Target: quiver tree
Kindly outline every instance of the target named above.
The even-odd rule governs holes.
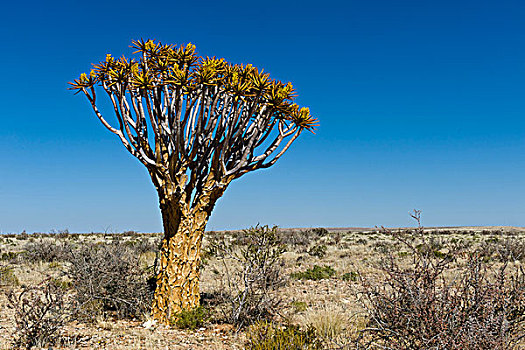
[[[222,59],[196,56],[194,44],[183,46],[163,45],[159,42],[138,40],[132,44],[138,57],[130,59],[123,57],[117,59],[108,54],[105,60],[95,65],[89,74],[83,74],[70,85],[72,89],[85,95],[98,118],[107,129],[118,136],[125,148],[147,168],[158,194],[162,216],[164,232],[159,261],[159,269],[152,308],[152,315],[161,322],[168,322],[171,317],[182,309],[191,309],[199,306],[199,271],[201,244],[206,225],[216,202],[222,195],[231,181],[251,171],[272,166],[305,129],[312,131],[317,124],[307,108],[300,108],[294,102],[295,92],[291,83],[284,84],[252,66],[231,64]],[[102,91],[109,97],[115,117],[113,126],[103,115],[98,106],[97,91]]]

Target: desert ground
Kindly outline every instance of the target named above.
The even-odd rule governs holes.
[[[394,271],[404,278],[414,272],[415,257],[429,247],[423,258],[435,263],[443,262],[442,281],[458,281],[464,278],[472,253],[480,258],[483,279],[488,283],[496,283],[503,272],[505,289],[513,283],[521,283],[511,292],[515,309],[513,334],[504,336],[515,349],[523,349],[525,301],[523,266],[525,262],[525,227],[445,227],[388,229],[350,228],[311,228],[277,229],[274,246],[269,248],[275,255],[275,263],[269,263],[273,282],[263,287],[257,284],[254,304],[265,311],[251,309],[236,319],[231,312],[238,304],[234,298],[243,292],[243,247],[250,243],[250,236],[243,231],[207,232],[202,253],[201,291],[204,316],[182,323],[174,321],[171,326],[159,325],[150,319],[146,306],[149,302],[146,281],[153,273],[157,248],[161,235],[137,232],[76,234],[68,232],[0,235],[0,349],[23,348],[28,341],[20,329],[21,309],[15,305],[21,292],[33,286],[42,286],[50,281],[59,286],[62,300],[54,314],[44,316],[59,319],[50,344],[44,339],[34,344],[34,348],[77,349],[272,349],[253,345],[253,324],[262,319],[279,327],[296,327],[301,330],[312,330],[318,344],[301,347],[282,347],[288,349],[342,349],[381,348],[382,340],[372,340],[372,317],[392,317],[392,315],[379,316],[374,292],[390,293],[393,289],[392,278]],[[95,250],[108,245],[125,250],[122,259],[139,267],[139,277],[127,288],[131,302],[121,310],[122,304],[113,307],[97,296],[88,297],[90,303],[75,302],[78,293],[88,293],[81,283],[107,283],[89,281],[89,275],[70,272],[80,265],[78,255],[89,258],[90,251],[75,253],[88,246]],[[144,293],[138,296],[129,291],[142,289]],[[104,259],[121,259],[109,254]],[[396,317],[408,317],[401,312]],[[115,267],[108,267],[115,274]]]

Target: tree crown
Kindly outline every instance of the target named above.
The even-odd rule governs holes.
[[[115,58],[108,53],[104,61],[95,64],[89,74],[84,73],[70,84],[70,89],[83,93],[89,101],[96,115],[106,128],[118,136],[128,151],[136,157],[147,167],[158,190],[176,192],[180,198],[187,202],[205,192],[209,194],[214,189],[223,190],[231,180],[251,171],[273,165],[304,129],[313,132],[319,121],[311,116],[309,108],[298,106],[294,101],[296,94],[292,84],[271,79],[269,74],[251,65],[232,64],[221,58],[197,56],[194,44],[178,46],[143,39],[131,42],[138,58]],[[119,126],[112,126],[103,116],[97,105],[97,91],[100,87],[109,97]]]
[[[123,57],[117,59],[107,53],[105,60],[93,65],[94,67],[89,74],[82,73],[79,78],[70,83],[72,89],[79,92],[97,85],[112,87],[118,84],[122,88],[132,93],[138,90],[142,92],[151,91],[156,88],[166,86],[169,91],[181,90],[185,95],[205,87],[215,86],[239,99],[247,99],[259,97],[260,101],[273,109],[274,117],[291,121],[300,127],[314,131],[319,121],[311,116],[309,108],[305,107],[300,108],[294,101],[296,94],[292,84],[271,79],[269,74],[249,64],[245,65],[229,63],[222,58],[210,57],[201,57],[196,54],[196,47],[191,43],[179,46],[161,43],[150,40],[145,41],[141,39],[132,42],[131,47],[136,49],[134,53],[140,53],[141,57],[137,60]]]

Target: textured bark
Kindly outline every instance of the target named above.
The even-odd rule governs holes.
[[[218,188],[204,193],[194,200],[192,206],[181,200],[186,198],[166,195],[166,189],[174,188],[165,183],[158,187],[164,230],[164,236],[161,247],[156,285],[152,307],[152,316],[158,321],[167,324],[178,313],[182,310],[190,310],[198,307],[200,302],[199,283],[199,269],[201,261],[201,246],[207,222],[216,202],[222,195],[231,179],[227,179],[224,188]],[[210,186],[215,182],[211,179],[206,185]]]
[[[209,214],[201,211],[195,215],[188,213],[182,213],[179,208],[168,205],[163,208],[161,207],[165,233],[162,243],[159,262],[159,270],[152,308],[152,314],[154,318],[163,323],[168,323],[171,317],[183,309],[190,310],[199,306],[199,273],[201,246],[202,240]]]

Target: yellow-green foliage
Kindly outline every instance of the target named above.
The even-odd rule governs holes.
[[[190,43],[186,45],[179,46],[161,43],[150,40],[141,40],[133,41],[131,46],[139,55],[138,60],[122,57],[117,59],[107,53],[105,60],[96,64],[89,74],[82,73],[78,79],[71,83],[71,89],[84,92],[88,91],[98,85],[106,88],[117,87],[131,93],[151,91],[177,91],[183,94],[187,94],[200,88],[212,88],[216,87],[240,100],[257,100],[271,110],[275,118],[288,120],[300,127],[312,131],[318,125],[318,121],[310,115],[309,108],[299,106],[293,102],[296,94],[292,84],[271,79],[269,74],[249,64],[245,65],[232,64],[221,58],[211,57],[201,57],[196,54],[196,46]]]
[[[193,330],[197,328],[202,327],[206,321],[209,317],[209,313],[204,307],[200,306],[193,310],[183,310],[174,317],[171,323],[180,329],[188,329]]]
[[[357,272],[352,271],[350,272],[344,273],[341,277],[342,280],[345,281],[357,281],[359,277],[359,273]]]
[[[302,312],[307,310],[308,306],[306,302],[300,301],[294,301],[289,304],[293,307],[293,308],[295,312]]]
[[[291,275],[292,278],[306,280],[316,280],[327,279],[335,275],[336,271],[332,267],[328,265],[322,266],[314,265],[314,267],[305,271],[293,273]]]
[[[247,332],[247,338],[248,338],[245,349],[248,350],[318,350],[322,349],[321,343],[316,334],[315,330],[311,329],[304,331],[295,326],[290,326],[282,328],[273,326],[273,324],[265,322],[260,322],[251,326]]]
[[[19,285],[19,281],[12,268],[8,267],[0,267],[0,286],[2,285],[15,286]]]

